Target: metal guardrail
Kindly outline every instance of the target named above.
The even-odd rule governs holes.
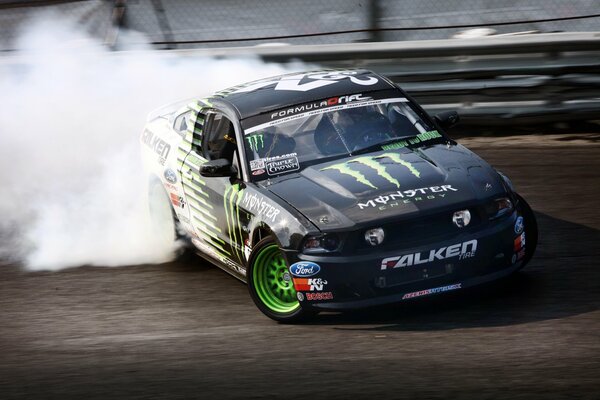
[[[458,109],[465,124],[488,125],[525,124],[545,122],[584,120],[600,120],[600,32],[583,33],[562,33],[483,37],[475,39],[463,39],[306,46],[308,45],[211,49],[203,50],[172,50],[180,55],[222,57],[259,56],[265,61],[281,63],[298,60],[308,63],[335,68],[362,67],[382,73],[398,83],[431,112]]]
[[[371,69],[391,78],[413,96],[431,113],[458,109],[463,124],[480,126],[525,125],[545,123],[577,121],[600,121],[600,32],[584,33],[564,33],[494,36],[475,39],[423,40],[419,41],[364,43],[326,45],[288,45],[180,50],[162,50],[183,57],[207,57],[220,58],[259,57],[268,62],[284,63],[292,61],[303,61],[313,67],[349,68],[358,67]],[[18,63],[20,58],[28,56],[17,52],[0,58],[0,63]],[[124,53],[116,51],[115,57]]]

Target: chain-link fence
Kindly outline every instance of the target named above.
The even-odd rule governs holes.
[[[451,38],[457,35],[479,35],[542,32],[600,31],[600,0],[418,0],[302,0],[131,0],[55,1],[0,1],[0,49],[14,48],[14,39],[29,17],[42,10],[51,9],[62,18],[71,18],[86,25],[89,31],[111,44],[118,46],[118,30],[125,29],[142,32],[156,48],[192,48],[246,46],[280,43],[297,44],[331,44],[373,41],[392,41]]]

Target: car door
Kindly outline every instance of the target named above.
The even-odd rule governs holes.
[[[201,135],[195,132],[191,151],[187,154],[182,170],[182,178],[185,195],[188,200],[191,219],[196,237],[193,241],[196,246],[221,262],[237,275],[245,275],[244,244],[248,234],[241,229],[239,204],[241,200],[244,184],[239,178],[223,177],[208,177],[200,176],[199,171],[200,166],[207,161],[226,157],[234,165],[239,165],[235,127],[229,118],[219,111],[212,110],[205,113],[204,126]]]

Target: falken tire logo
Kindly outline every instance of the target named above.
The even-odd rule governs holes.
[[[290,273],[294,276],[299,277],[310,277],[315,275],[319,273],[321,268],[318,264],[311,262],[298,262],[291,265],[289,269]]]
[[[391,268],[409,267],[415,265],[426,264],[438,260],[442,260],[455,257],[459,257],[459,260],[473,257],[477,249],[477,239],[468,241],[437,249],[430,250],[429,253],[423,252],[414,253],[391,257],[383,259],[381,263],[381,270],[385,270]]]
[[[387,158],[397,165],[405,167],[415,177],[420,178],[420,172],[409,162],[402,159],[398,153],[385,153],[378,156],[368,156],[358,157],[345,162],[332,165],[321,169],[321,171],[336,171],[342,174],[350,176],[354,178],[358,182],[373,189],[379,189],[371,181],[367,179],[365,175],[356,169],[352,167],[357,164],[366,166],[373,170],[381,177],[398,188],[400,188],[400,182],[387,171],[385,165],[380,161]]]

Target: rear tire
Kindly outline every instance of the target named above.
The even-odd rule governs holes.
[[[304,308],[298,300],[287,262],[281,250],[272,237],[266,237],[255,246],[250,257],[247,275],[249,292],[254,302],[261,312],[273,320],[284,323],[294,323],[306,320],[317,313],[311,309]]]
[[[148,201],[151,224],[152,235],[157,244],[163,245],[171,245],[175,242],[179,242],[180,246],[177,247],[176,258],[180,260],[187,259],[192,252],[188,251],[191,247],[188,237],[181,233],[182,228],[178,226],[179,223],[169,197],[161,182],[156,180],[149,184]]]
[[[520,267],[517,269],[520,270],[526,266],[532,258],[536,250],[538,242],[538,227],[534,212],[524,198],[518,194],[516,194],[519,203],[519,207],[523,216],[524,221],[525,241],[525,255]]]

